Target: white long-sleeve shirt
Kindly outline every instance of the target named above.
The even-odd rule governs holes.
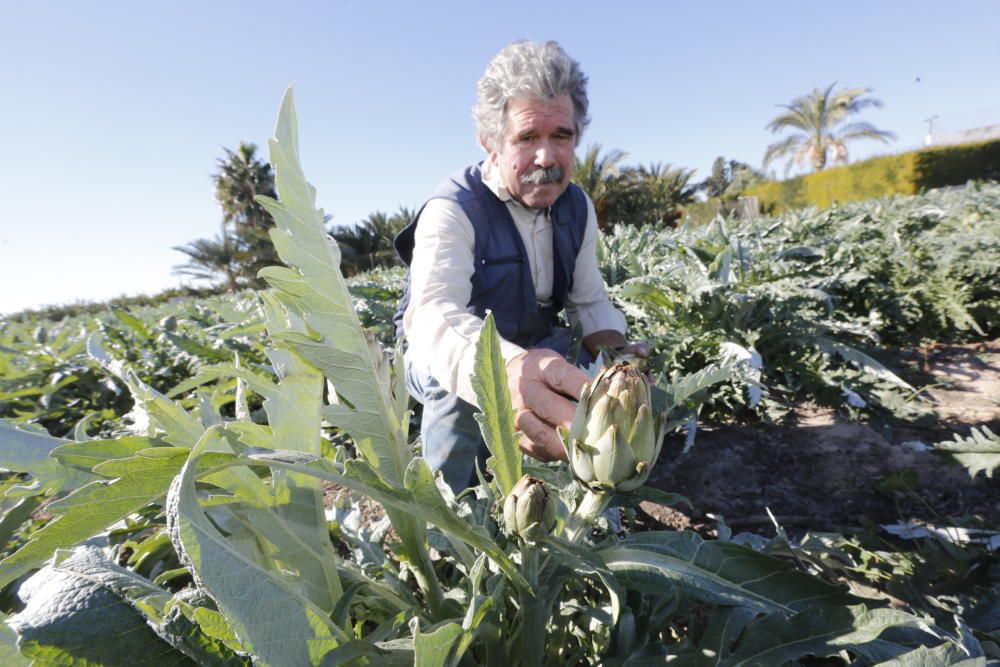
[[[448,199],[433,199],[424,206],[416,232],[410,274],[410,301],[403,318],[408,342],[408,360],[429,373],[448,391],[475,405],[477,401],[471,384],[476,346],[483,322],[468,304],[471,297],[474,268],[474,227],[459,204]],[[594,206],[587,197],[588,216],[583,241],[575,262],[572,291],[567,295],[566,312],[570,323],[580,322],[585,336],[597,331],[614,330],[625,334],[625,317],[611,302],[597,264],[596,243],[599,234]],[[482,181],[505,203],[524,242],[538,302],[545,305],[551,302],[553,279],[552,227],[547,209],[530,209],[515,201],[500,183],[487,161],[482,166]],[[519,346],[501,338],[501,353],[506,363],[525,350]]]

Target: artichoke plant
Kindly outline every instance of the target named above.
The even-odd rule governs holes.
[[[504,523],[508,534],[516,535],[527,541],[535,540],[551,532],[556,525],[557,513],[557,500],[544,481],[529,475],[524,475],[513,488],[504,501],[503,510]]]
[[[575,477],[591,491],[603,494],[632,491],[642,485],[647,479],[662,447],[663,415],[653,415],[650,386],[648,378],[634,366],[625,361],[606,368],[589,384],[584,387],[570,430],[564,433],[564,441],[570,466]]]

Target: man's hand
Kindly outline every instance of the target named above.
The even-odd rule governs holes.
[[[508,382],[515,414],[515,424],[523,435],[520,444],[521,449],[530,456],[541,461],[566,460],[566,454],[561,439],[556,431],[557,425],[569,428],[576,409],[574,401],[578,399],[589,378],[585,372],[569,363],[560,354],[548,349],[540,348],[526,351],[510,360],[507,365]]]
[[[645,342],[628,342],[624,335],[619,332],[611,330],[597,331],[585,337],[583,343],[595,358],[605,348],[613,350],[620,355],[630,355],[648,360],[650,354],[650,345]]]

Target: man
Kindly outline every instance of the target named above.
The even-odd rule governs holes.
[[[592,202],[570,179],[574,150],[589,119],[585,76],[555,41],[541,44],[523,41],[510,44],[492,59],[479,83],[475,114],[479,140],[488,158],[446,180],[419,212],[415,221],[396,238],[396,249],[410,268],[409,287],[397,318],[407,338],[407,381],[412,395],[424,405],[422,435],[425,459],[457,492],[475,481],[474,462],[484,463],[487,453],[474,417],[476,399],[471,383],[476,345],[486,312],[492,311],[497,325],[523,451],[542,462],[566,458],[556,427],[569,426],[587,374],[564,360],[570,337],[568,329],[557,327],[558,315],[564,309],[571,324],[582,323],[587,362],[604,347],[647,357],[647,345],[627,343],[624,317],[609,300],[596,260],[597,222]]]

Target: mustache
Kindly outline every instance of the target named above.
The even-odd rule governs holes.
[[[540,167],[528,172],[523,173],[519,179],[521,184],[528,185],[539,185],[553,183],[561,183],[565,175],[565,171],[557,164],[547,168]]]

